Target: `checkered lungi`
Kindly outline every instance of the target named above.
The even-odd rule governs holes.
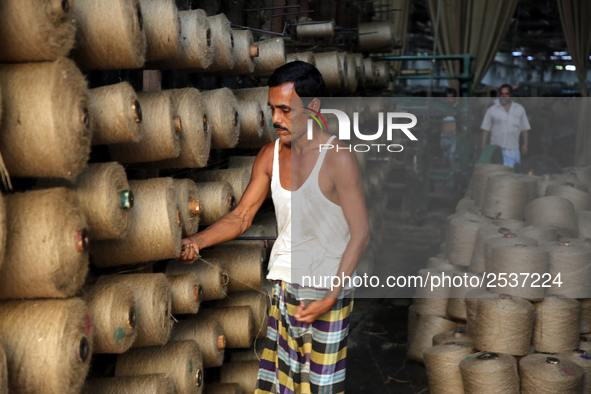
[[[331,310],[321,316],[311,324],[296,321],[294,315],[302,297],[302,288],[283,281],[276,281],[273,290],[273,299],[270,311],[266,342],[259,368],[256,394],[333,394],[344,393],[347,345],[347,339],[349,327],[349,317],[354,303],[352,298],[348,297],[339,298]]]

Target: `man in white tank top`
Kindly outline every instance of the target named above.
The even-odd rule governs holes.
[[[278,236],[271,253],[268,279],[274,280],[273,301],[269,316],[266,347],[262,355],[256,393],[261,394],[269,393],[334,394],[344,392],[346,352],[349,318],[353,303],[350,293],[340,287],[327,290],[305,288],[301,282],[300,272],[328,272],[336,276],[353,277],[357,263],[369,241],[369,227],[359,168],[355,154],[344,149],[320,150],[319,145],[327,143],[344,147],[348,146],[315,126],[311,140],[307,138],[307,110],[320,111],[320,97],[325,96],[325,86],[321,75],[315,67],[307,63],[295,61],[278,68],[269,79],[269,105],[272,110],[272,122],[277,131],[278,139],[262,148],[255,161],[250,182],[238,206],[231,212],[205,230],[183,240],[183,251],[178,261],[191,265],[198,257],[199,250],[237,238],[249,228],[258,210],[271,189],[278,225]],[[323,294],[320,298],[310,297],[315,301],[302,300],[301,294]],[[292,228],[298,244],[306,244],[304,248],[292,247]],[[310,262],[301,266],[292,266],[292,258],[296,261],[294,254],[298,255],[298,261]]]

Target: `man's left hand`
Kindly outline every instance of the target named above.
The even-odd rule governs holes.
[[[527,155],[528,151],[528,149],[527,145],[524,144],[522,147],[521,151],[523,155]]]
[[[294,318],[298,321],[306,323],[311,324],[319,317],[329,311],[333,307],[336,302],[336,298],[326,298],[326,299],[315,301],[311,303],[306,307],[305,303],[302,301],[299,306],[298,305]]]

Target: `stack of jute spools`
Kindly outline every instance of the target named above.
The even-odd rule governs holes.
[[[456,214],[450,216],[442,234],[443,245],[440,255],[429,259],[427,268],[418,272],[423,279],[439,277],[442,284],[430,290],[431,282],[418,290],[413,304],[409,310],[408,357],[426,365],[431,393],[480,393],[484,392],[523,393],[591,392],[590,359],[587,334],[591,333],[589,300],[591,296],[591,240],[589,230],[589,195],[591,167],[565,169],[564,174],[541,177],[512,174],[511,168],[493,164],[477,164],[467,196],[458,203]]]

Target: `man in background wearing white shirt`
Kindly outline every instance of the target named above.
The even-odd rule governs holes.
[[[502,149],[504,165],[512,167],[517,163],[521,162],[519,143],[520,134],[523,133],[523,138],[524,142],[521,148],[521,153],[525,155],[528,151],[528,132],[531,128],[524,107],[512,101],[513,93],[513,88],[509,85],[504,85],[500,88],[499,95],[499,102],[489,107],[484,117],[481,127],[483,132],[482,137],[482,150],[486,145],[490,133],[491,139],[490,145],[499,145]]]

